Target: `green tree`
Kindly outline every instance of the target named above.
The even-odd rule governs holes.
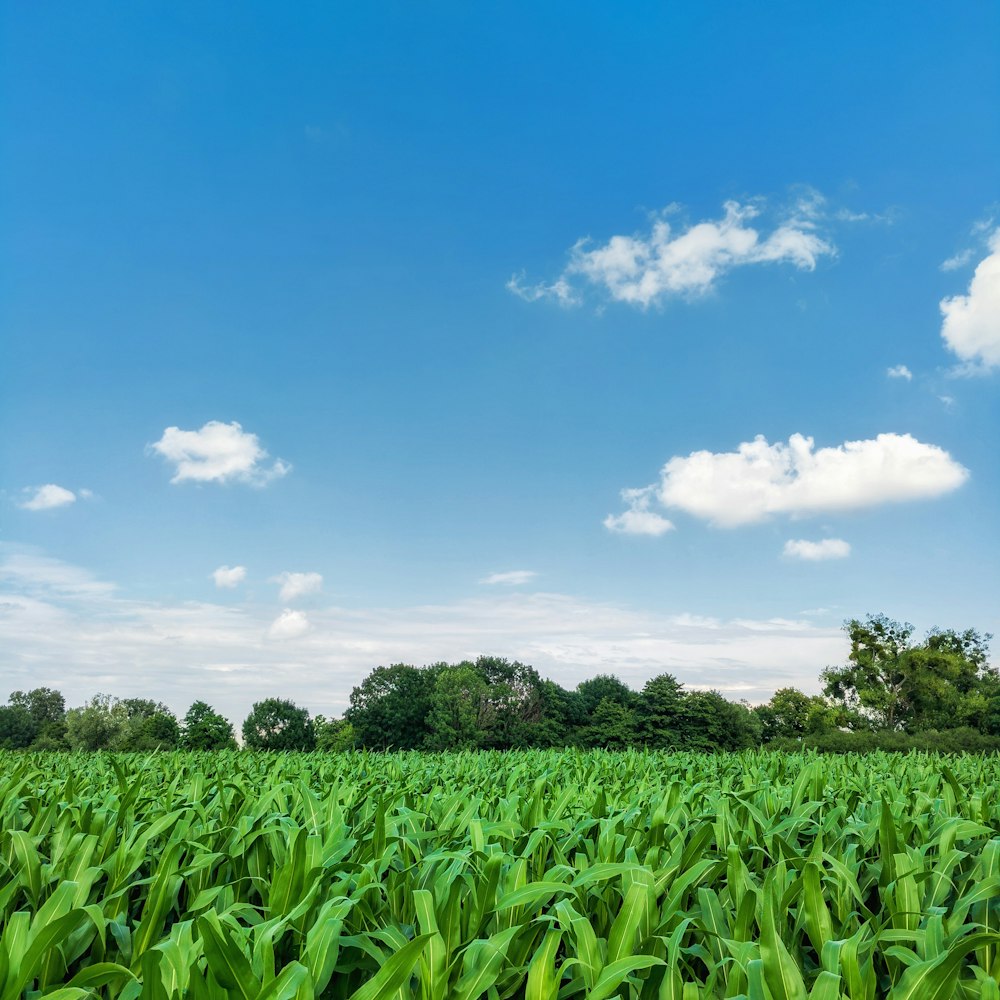
[[[631,707],[635,705],[636,699],[636,693],[617,677],[609,674],[600,674],[579,683],[575,689],[580,702],[583,713],[589,718],[603,700],[608,700],[625,707]]]
[[[119,724],[108,744],[109,749],[124,752],[140,752],[175,749],[180,743],[180,727],[172,711],[163,703],[144,698],[128,698],[112,701],[110,713],[119,720]]]
[[[508,749],[530,746],[533,729],[543,718],[543,691],[541,678],[532,666],[492,656],[480,656],[475,662],[475,668],[486,684],[486,689],[481,699],[480,716],[481,746],[494,749]]]
[[[635,711],[612,696],[603,698],[594,708],[589,717],[589,721],[581,730],[581,743],[587,747],[604,748],[614,750],[623,750],[635,745],[638,739],[636,715]]]
[[[778,739],[801,739],[809,735],[823,734],[849,722],[850,717],[843,707],[829,704],[825,698],[816,695],[810,696],[791,686],[777,690],[768,703],[755,708],[754,712],[762,725],[762,737],[765,743]]]
[[[637,736],[640,743],[652,748],[675,748],[680,745],[679,726],[683,710],[683,686],[670,673],[663,673],[649,680],[644,686],[636,701]]]
[[[20,705],[0,706],[0,749],[11,750],[26,749],[33,743],[38,731],[38,726],[28,710]]]
[[[761,745],[762,727],[759,719],[746,705],[728,700],[716,690],[688,692],[684,697],[679,717],[676,723],[679,737],[679,745],[687,749],[736,751]]]
[[[35,749],[68,749],[66,738],[66,713],[64,696],[58,691],[44,686],[28,691],[14,691],[9,698],[10,706],[22,709],[28,712],[34,724],[35,732],[31,746]]]
[[[65,721],[66,710],[64,697],[59,691],[46,687],[40,687],[27,692],[15,691],[10,694],[9,705],[23,708],[30,714],[38,729],[42,729],[48,724],[59,724]]]
[[[85,750],[100,750],[110,748],[126,721],[124,713],[115,711],[118,701],[110,695],[97,694],[84,705],[70,710],[67,714],[67,740],[71,748]]]
[[[551,680],[542,678],[539,689],[540,717],[533,721],[524,721],[519,724],[517,738],[520,744],[546,748],[578,746],[581,738],[581,727],[585,720],[580,700],[576,692],[567,690]]]
[[[437,671],[427,719],[428,733],[425,739],[425,746],[432,750],[464,749],[479,747],[483,733],[482,716],[489,686],[473,663],[465,662],[452,666],[444,665]]]
[[[299,707],[289,700],[271,698],[254,704],[242,727],[244,741],[248,748],[255,750],[274,751],[307,751],[315,749],[315,734],[307,709]]]
[[[206,702],[199,700],[191,705],[182,722],[180,743],[184,749],[209,751],[229,749],[236,749],[237,745],[232,725],[226,718],[217,713]]]
[[[919,731],[930,728],[948,728],[982,715],[985,707],[984,683],[989,672],[986,666],[989,636],[982,636],[973,630],[962,632],[932,630],[921,644],[912,643],[913,626],[908,623],[898,623],[880,614],[868,616],[864,622],[852,618],[844,627],[850,641],[849,663],[841,668],[828,668],[823,671],[824,693],[846,709],[869,721],[877,729]]]
[[[379,666],[352,690],[349,707],[344,717],[354,728],[360,746],[378,749],[419,749],[423,746],[429,732],[428,719],[438,667],[422,669],[398,662],[387,667]]]
[[[350,722],[342,719],[333,719],[327,720],[321,714],[313,719],[316,741],[316,750],[331,752],[343,752],[353,749],[356,744],[356,735],[353,727]]]

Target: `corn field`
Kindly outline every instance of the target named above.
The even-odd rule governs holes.
[[[504,754],[156,754],[145,756],[0,754],[0,998],[184,998],[420,1000],[746,997],[755,1000],[939,1000],[1000,997],[1000,758],[873,755],[840,758],[754,753],[732,755],[536,751]]]

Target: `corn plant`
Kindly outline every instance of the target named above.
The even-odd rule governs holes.
[[[506,1000],[749,998],[753,1000],[1000,1000],[1000,758],[878,754],[838,758],[806,754],[532,751],[521,753],[403,754],[158,754],[144,756],[0,753],[0,1000],[41,997],[176,1000],[332,998],[339,1000]]]

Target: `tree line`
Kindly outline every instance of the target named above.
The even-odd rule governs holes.
[[[255,704],[241,727],[244,746],[258,750],[444,750],[566,747],[625,749],[631,747],[704,750],[738,750],[764,745],[792,748],[804,745],[832,751],[917,748],[951,750],[1000,749],[1000,672],[988,663],[990,635],[934,629],[916,642],[913,626],[877,614],[844,622],[851,649],[845,665],[821,671],[822,695],[808,695],[790,686],[777,691],[767,704],[755,706],[729,700],[717,691],[687,690],[671,673],[658,674],[636,692],[612,674],[597,675],[569,690],[542,676],[531,666],[490,655],[454,664],[377,666],[351,693],[349,706],[342,719],[325,719],[285,699],[272,698]],[[0,749],[149,751],[159,749],[222,750],[238,747],[233,725],[203,701],[196,701],[180,720],[164,704],[149,699],[96,696],[82,706],[67,710],[62,693],[48,688],[12,692],[8,704],[0,707]]]

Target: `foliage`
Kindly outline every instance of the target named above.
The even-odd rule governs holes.
[[[989,636],[983,636],[973,630],[962,632],[932,630],[921,644],[912,643],[913,625],[900,623],[880,614],[867,616],[865,621],[850,619],[844,627],[850,641],[849,665],[823,670],[824,692],[848,710],[860,711],[879,729],[916,731],[950,725],[957,721],[971,720],[985,711],[985,703],[978,690],[986,669]]]
[[[12,750],[28,748],[35,738],[37,730],[36,723],[27,709],[17,705],[0,706],[0,749]]]
[[[111,755],[0,753],[0,997],[63,1000],[391,1000],[473,1000],[477,998],[833,1000],[997,998],[1000,837],[1000,756],[743,754],[640,751],[618,753],[563,751],[499,753],[296,754],[194,753]],[[911,739],[900,731],[856,734],[873,739]]]
[[[181,725],[181,733],[180,744],[183,748],[191,750],[213,750],[236,749],[237,745],[232,725],[228,720],[216,712],[205,702],[200,700],[193,703],[186,714]]]
[[[316,749],[321,751],[342,752],[353,749],[356,745],[357,739],[354,729],[349,721],[333,719],[327,720],[324,716],[320,715],[315,717],[313,721],[316,743]]]
[[[315,734],[308,710],[297,706],[290,700],[271,698],[254,704],[242,728],[243,738],[247,747],[253,750],[274,751],[307,751],[315,748]]]
[[[361,684],[353,689],[350,698],[350,706],[344,718],[353,725],[359,745],[379,749],[417,749],[423,746],[429,732],[427,720],[431,707],[436,672],[436,668],[420,669],[406,664],[398,663],[387,667],[379,666],[372,671]]]
[[[431,750],[472,749],[481,745],[483,727],[482,716],[487,698],[488,684],[473,663],[461,663],[454,666],[443,664],[437,669],[430,701],[427,724],[429,730],[423,745]]]

